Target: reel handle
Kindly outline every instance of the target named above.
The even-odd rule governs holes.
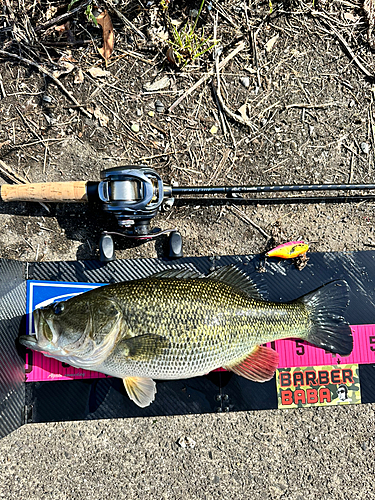
[[[6,184],[2,185],[0,193],[2,201],[7,202],[15,201],[36,202],[75,202],[88,202],[87,189],[87,181],[70,181],[68,182],[59,182],[33,183],[18,185],[12,185]]]

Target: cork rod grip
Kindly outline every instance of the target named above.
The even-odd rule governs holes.
[[[6,202],[15,201],[49,202],[87,202],[86,181],[73,181],[71,182],[58,182],[36,183],[17,185],[10,185],[6,184],[1,186],[1,199]]]

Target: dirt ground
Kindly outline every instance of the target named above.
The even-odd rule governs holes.
[[[91,17],[106,8],[113,23],[115,44],[107,63],[97,50],[106,45],[101,27],[96,27],[85,12],[88,2],[72,4],[70,18],[57,18],[67,13],[69,4],[57,1],[4,0],[0,17],[0,183],[19,181],[35,182],[81,180],[99,180],[101,169],[122,165],[146,165],[156,170],[167,185],[263,185],[323,183],[373,183],[375,138],[374,117],[373,2],[369,1],[274,2],[227,0],[207,0],[194,27],[200,2],[136,1],[109,0],[91,9]],[[18,431],[2,441],[4,481],[1,497],[14,498],[198,498],[259,498],[372,498],[371,451],[373,439],[368,432],[374,417],[374,404],[356,407],[216,416],[181,417],[162,419],[40,425]],[[311,251],[367,250],[375,246],[373,201],[346,203],[232,205],[198,202],[165,207],[152,222],[152,227],[178,228],[183,237],[185,256],[262,253],[273,241],[304,240],[310,242]],[[63,205],[0,202],[0,257],[29,261],[98,259],[98,241],[103,230],[119,230],[115,220],[87,204]],[[122,237],[116,238],[116,254],[119,258],[162,257],[163,239],[136,244]],[[173,27],[181,34],[189,25],[200,40],[217,40],[215,47],[194,59],[200,50],[175,50],[178,39]],[[200,455],[183,453],[173,445],[181,432],[196,436]],[[343,440],[340,451],[319,443],[328,436]],[[55,443],[63,428],[68,430],[60,451]],[[330,479],[324,480],[320,464],[330,464]],[[193,86],[212,69],[214,74],[189,93]],[[249,429],[260,427],[263,433],[260,442]],[[71,71],[57,76],[66,62]],[[30,458],[35,451],[43,457],[41,468],[38,457]],[[356,439],[358,427],[367,440]],[[23,476],[26,462],[31,470]],[[99,77],[92,68],[103,70]]]
[[[49,28],[42,28],[47,20],[67,12],[67,6],[57,2],[16,3],[6,0],[2,15],[1,42],[0,159],[15,173],[30,182],[81,180],[98,180],[101,169],[121,165],[146,165],[156,170],[167,184],[176,183],[180,186],[333,183],[372,183],[374,156],[373,90],[371,77],[374,67],[368,19],[361,5],[348,2],[319,3],[315,5],[274,3],[271,8],[268,3],[225,2],[204,4],[194,32],[205,39],[217,40],[215,47],[192,61],[187,54],[178,65],[169,62],[166,55],[173,41],[172,22],[192,23],[189,13],[200,6],[193,3],[173,3],[166,8],[156,3],[104,4],[113,22],[115,38],[114,50],[106,63],[97,50],[104,45],[102,29],[89,20],[83,7],[70,17],[67,24],[57,22]],[[194,205],[176,206],[159,214],[151,224],[164,229],[175,227],[183,234],[185,255],[258,253],[264,251],[272,235],[281,241],[300,238],[311,242],[311,251],[334,250],[359,250],[373,244],[373,212],[371,203],[302,205],[298,204],[239,206],[241,213],[229,206],[200,206],[199,201]],[[49,205],[49,212],[39,204],[0,203],[0,256],[23,260],[45,260],[98,258],[98,241],[103,230],[117,230],[116,220],[85,205]],[[217,105],[217,74],[200,85],[169,113],[169,108],[203,76],[215,66],[215,57],[222,62],[241,42],[244,46],[220,71],[220,87],[225,109]],[[136,245],[121,237],[116,239],[117,257],[122,258],[161,255],[162,245],[156,241]],[[55,74],[68,61],[71,72],[58,77],[66,92],[45,74]],[[264,230],[268,238],[246,221],[243,214]],[[133,25],[126,27],[117,14],[119,10]],[[161,90],[146,90],[150,84],[157,84],[164,80]],[[105,76],[90,76],[93,68],[102,70]],[[3,182],[9,182],[9,175],[2,169]],[[83,107],[78,109],[71,96]],[[80,74],[82,83],[74,83]]]

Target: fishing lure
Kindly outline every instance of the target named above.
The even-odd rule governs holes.
[[[308,244],[302,241],[291,241],[293,242],[288,242],[280,245],[267,252],[265,255],[267,257],[277,257],[285,259],[292,259],[300,256],[305,255],[309,248]]]

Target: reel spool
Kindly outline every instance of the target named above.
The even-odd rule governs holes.
[[[144,166],[128,166],[124,167],[116,167],[105,170],[101,172],[101,181],[98,186],[98,196],[103,210],[112,214],[116,217],[120,227],[125,228],[127,235],[140,237],[148,235],[150,231],[150,221],[157,213],[162,203],[165,196],[165,191],[161,177],[153,170]]]

